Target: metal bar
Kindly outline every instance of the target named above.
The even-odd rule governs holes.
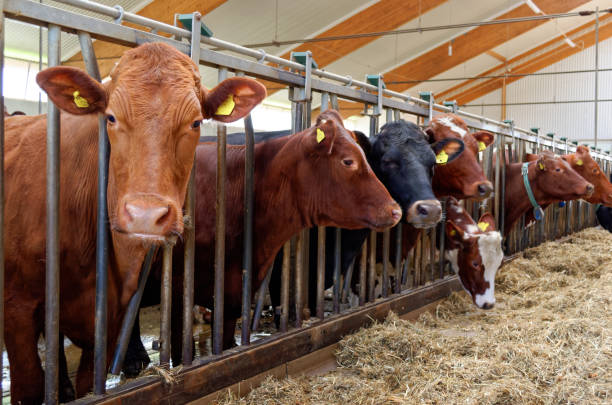
[[[274,267],[274,265],[271,265],[267,272],[265,277],[257,293],[257,297],[256,306],[254,311],[252,325],[251,330],[255,331],[259,328],[259,324],[261,317],[262,312],[265,298],[269,288],[269,284]]]
[[[216,219],[215,242],[215,259],[214,296],[213,330],[212,343],[212,352],[216,355],[220,354],[223,350],[224,306],[225,246],[226,210],[226,195],[225,191],[226,179],[226,149],[227,137],[226,126],[223,124],[218,124],[217,129],[217,163],[216,186]],[[227,69],[221,68],[218,73],[218,82],[220,83],[227,78]]]
[[[367,279],[366,275],[367,271],[367,238],[365,239],[362,245],[360,257],[359,287],[359,305],[361,306],[365,304],[366,300],[366,287]]]
[[[245,138],[245,167],[244,200],[244,242],[242,292],[241,344],[245,345],[250,343],[250,326],[252,278],[253,269],[252,265],[253,249],[253,226],[254,202],[254,133],[252,120],[250,114],[244,118]]]
[[[116,375],[120,374],[128,344],[131,334],[135,319],[139,309],[141,300],[150,271],[152,262],[156,252],[156,248],[152,247],[148,251],[143,262],[139,278],[138,288],[130,300],[126,309],[120,332],[117,339],[117,343],[114,355],[111,364],[110,373]]]
[[[598,87],[599,77],[599,27],[600,23],[599,16],[599,7],[597,5],[595,15],[595,92],[594,97],[595,101],[594,108],[594,146],[597,147],[598,143],[598,121],[599,91]]]
[[[170,359],[171,331],[171,311],[172,289],[172,258],[173,244],[169,243],[165,243],[163,250],[163,258],[162,277],[160,311],[161,315],[160,326],[160,366],[169,366]]]
[[[396,236],[395,240],[396,244],[395,260],[394,262],[395,274],[394,293],[398,294],[401,292],[402,286],[401,280],[402,274],[401,270],[402,260],[402,227],[403,225],[401,221],[395,226]]]
[[[382,286],[382,295],[385,299],[388,295],[389,273],[389,262],[390,240],[390,230],[386,229],[383,233],[383,244],[382,257],[383,261]]]
[[[317,229],[318,234],[317,243],[317,274],[316,315],[320,320],[324,320],[324,310],[325,268],[326,228],[322,226],[318,226]]]
[[[60,279],[59,231],[60,173],[60,111],[53,103],[49,101],[47,120],[47,146],[46,169],[47,178],[46,191],[46,250],[45,343],[45,403],[49,405],[58,403],[58,387],[59,331]],[[58,66],[61,62],[60,30],[58,26],[50,25],[48,29],[48,67]]]
[[[368,301],[371,302],[375,301],[375,291],[376,269],[376,243],[377,233],[373,229],[370,233],[369,252],[368,291]]]
[[[340,313],[340,308],[341,276],[341,228],[334,228],[334,263],[333,286],[333,309],[334,313]]]
[[[281,305],[280,328],[280,332],[286,332],[288,329],[289,307],[289,301],[290,267],[291,245],[290,241],[288,241],[284,244],[283,249],[282,276],[281,283]]]
[[[99,395],[104,394],[107,372],[107,330],[108,326],[107,315],[108,267],[108,241],[109,243],[107,196],[109,147],[106,125],[106,119],[104,114],[98,114],[98,177],[97,200],[96,266],[96,299],[94,358],[94,394]],[[89,75],[98,81],[101,81],[99,70],[91,38],[88,33],[80,32],[78,34],[81,50],[86,68]]]
[[[295,324],[297,328],[301,327],[303,318],[304,300],[303,282],[304,280],[304,253],[305,233],[302,229],[298,234],[296,243],[295,282],[295,311],[296,315]]]
[[[441,199],[442,217],[439,226],[440,249],[439,250],[439,277],[442,278],[444,277],[445,257],[445,249],[446,235],[445,231],[446,225],[446,199]]]
[[[4,170],[4,147],[5,131],[4,118],[0,123],[0,349],[4,350],[4,324],[5,320],[4,301],[5,268],[4,263],[5,254],[4,249]],[[5,23],[4,14],[0,12],[0,110],[4,111],[4,97],[3,93],[4,73],[4,49]],[[0,369],[4,370],[3,356],[0,356]],[[2,385],[0,382],[0,398],[3,398],[3,392]],[[0,0],[0,10],[3,10],[4,0]]]
[[[430,236],[430,242],[429,246],[430,252],[430,260],[429,264],[430,272],[430,281],[433,281],[435,278],[435,263],[436,241],[436,228],[435,226],[431,228],[429,232]]]

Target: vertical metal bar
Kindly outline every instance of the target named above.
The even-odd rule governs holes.
[[[430,279],[431,281],[435,280],[435,263],[436,241],[436,235],[437,227],[432,227],[429,232],[430,236],[430,241],[429,246],[430,260],[429,264],[430,272]]]
[[[504,136],[497,133],[495,141],[495,151],[496,155],[494,172],[494,212],[495,222],[500,228],[500,201],[503,205],[503,200],[500,200],[500,187],[501,162],[505,157],[502,149]]]
[[[252,269],[253,224],[254,196],[254,133],[252,120],[250,114],[244,119],[245,135],[245,168],[244,201],[244,245],[242,285],[242,313],[241,344],[246,345],[250,343],[250,315],[251,311]]]
[[[439,226],[440,249],[439,250],[439,276],[441,279],[444,278],[445,256],[445,243],[446,235],[445,231],[446,221],[446,199],[442,199],[441,201],[442,213],[442,217]]]
[[[598,115],[599,93],[598,89],[599,69],[599,6],[597,6],[595,16],[595,75],[594,116],[594,146],[597,147],[598,143]]]
[[[317,244],[317,282],[316,315],[320,320],[324,320],[324,311],[325,267],[325,251],[326,227],[320,226],[316,228],[318,233]]]
[[[226,197],[225,193],[226,173],[226,149],[227,137],[226,126],[223,124],[218,124],[217,129],[217,163],[216,186],[216,219],[215,242],[215,254],[214,301],[212,351],[215,355],[219,354],[223,351],[224,303],[225,242],[226,212]],[[227,78],[227,68],[220,68],[218,74],[218,81],[221,82]]]
[[[388,295],[389,273],[388,269],[389,263],[390,239],[390,230],[386,229],[383,233],[383,246],[382,257],[383,261],[382,288],[382,295],[385,299]]]
[[[325,92],[324,91],[321,95],[321,102],[320,111],[321,113],[325,111],[329,108],[329,102],[330,96],[329,98],[329,93]]]
[[[170,349],[171,341],[170,337],[171,329],[171,310],[172,288],[172,257],[173,245],[169,243],[164,245],[163,252],[162,282],[161,289],[161,294],[160,311],[161,315],[160,330],[160,365],[164,366],[168,366],[170,361]]]
[[[183,297],[182,342],[182,364],[188,366],[192,364],[193,354],[193,318],[194,294],[195,241],[195,184],[196,162],[194,158],[193,165],[188,185],[185,203],[184,228],[184,252]],[[192,29],[190,53],[192,61],[199,66],[200,52],[201,13],[194,12],[192,16]]]
[[[335,228],[334,231],[334,262],[333,285],[333,310],[336,314],[340,312],[340,304],[341,280],[341,228]]]
[[[367,237],[363,244],[361,249],[360,262],[359,285],[359,305],[361,306],[365,304],[366,300],[366,286],[367,280],[366,282],[367,262]]]
[[[58,386],[59,336],[59,279],[60,269],[59,240],[60,164],[60,110],[50,101],[48,105],[47,128],[47,146],[46,169],[47,178],[46,193],[46,271],[45,326],[45,403],[49,405],[58,403]],[[60,27],[55,25],[48,25],[48,67],[57,66],[61,63],[60,54]]]
[[[386,123],[390,123],[393,119],[393,110],[391,109],[386,109]]]
[[[118,337],[115,351],[110,368],[110,373],[116,375],[120,374],[122,366],[135,319],[139,309],[141,300],[151,267],[152,261],[156,252],[156,248],[150,248],[145,256],[139,277],[138,288],[130,300],[124,317],[120,332]]]
[[[298,234],[296,245],[295,284],[295,310],[296,312],[295,327],[301,327],[303,318],[304,300],[303,282],[304,264],[304,251],[305,233],[302,229]]]
[[[368,284],[368,301],[373,302],[375,299],[375,290],[376,268],[376,243],[377,233],[373,229],[370,233],[369,252],[369,261]]]
[[[395,228],[396,234],[396,248],[394,265],[395,271],[395,276],[394,293],[398,294],[401,292],[402,286],[401,278],[402,276],[401,272],[402,258],[402,222],[400,221]]]
[[[281,288],[281,305],[280,328],[280,332],[286,332],[288,329],[289,307],[290,262],[291,250],[291,244],[288,240],[283,247],[283,254]]]
[[[107,370],[107,302],[108,280],[108,221],[107,198],[109,146],[106,125],[106,120],[104,114],[98,114],[98,177],[97,200],[97,224],[96,247],[96,278],[95,321],[94,366],[94,395],[100,395],[105,394]],[[84,32],[78,32],[79,40],[84,62],[89,75],[98,81],[101,81],[100,75],[93,46],[90,35]]]
[[[4,276],[5,272],[4,263],[4,177],[4,143],[5,133],[4,118],[0,123],[0,350],[4,349],[4,322],[5,318],[4,313]],[[4,22],[4,14],[0,12],[0,110],[4,111],[3,78],[4,80],[4,33],[5,29]],[[0,370],[3,370],[3,356],[0,356]],[[2,384],[0,382],[0,398],[3,398]],[[3,10],[4,0],[0,0],[0,10]]]

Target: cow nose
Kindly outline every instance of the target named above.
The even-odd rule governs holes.
[[[423,228],[428,228],[433,226],[441,219],[441,206],[438,200],[422,200],[416,202],[408,209],[407,214],[406,221],[416,227]]]
[[[588,196],[592,195],[594,191],[594,187],[593,185],[589,183],[586,187],[586,191]]]
[[[488,198],[493,191],[493,188],[491,183],[489,181],[478,184],[477,188],[478,196],[482,198]]]
[[[121,231],[133,234],[157,236],[165,237],[174,229],[177,218],[177,214],[170,201],[160,198],[133,198],[124,200],[123,208],[118,216],[118,224]]]
[[[485,302],[482,307],[482,309],[487,310],[492,309],[494,307],[494,303]]]
[[[402,213],[401,209],[397,208],[392,210],[392,216],[393,220],[397,223],[401,219],[402,215]]]

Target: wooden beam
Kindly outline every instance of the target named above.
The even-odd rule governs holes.
[[[494,25],[477,27],[454,39],[453,44],[453,55],[448,57],[448,47],[446,42],[426,53],[386,73],[385,78],[387,82],[426,79],[435,76],[500,45],[511,39],[545,23],[545,20],[540,20],[509,24],[502,27]],[[538,7],[547,14],[568,12],[588,2],[588,0],[537,0]],[[497,19],[517,18],[533,15],[533,11],[524,3],[496,18]],[[419,83],[401,83],[387,86],[396,91],[405,91]]]
[[[578,44],[583,44],[583,47],[569,47],[564,40],[563,36],[556,37],[554,41],[560,44],[542,53],[535,53],[532,49],[516,59],[522,63],[512,69],[512,74],[527,74],[536,72],[542,69],[594,45],[595,41],[594,30],[576,37],[572,37],[573,41]],[[465,104],[493,91],[498,89],[503,86],[504,79],[500,78],[486,80],[460,93],[453,96],[457,100],[458,104]],[[600,26],[600,42],[612,37],[612,21]],[[524,77],[516,77],[512,76],[505,79],[506,86],[507,85]],[[591,22],[580,27],[582,29],[595,24]],[[604,16],[609,20],[610,16]]]
[[[500,61],[505,63],[507,60],[507,58],[506,58],[500,54],[492,50],[489,50],[485,52],[487,55],[491,56],[496,59]]]
[[[184,0],[177,2],[162,0],[154,0],[136,14],[165,23],[170,24],[174,24],[174,15],[178,13],[191,13],[198,10],[202,15],[206,15],[227,1],[228,0]],[[100,41],[95,41],[93,45],[96,56],[98,61],[101,77],[106,77],[110,72],[123,53],[130,48],[111,43]],[[83,58],[81,52],[79,52],[63,63],[64,65],[75,66],[84,69]],[[136,24],[124,23],[124,25],[129,26],[136,27]]]

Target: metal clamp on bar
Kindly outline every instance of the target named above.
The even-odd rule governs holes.
[[[383,90],[387,87],[384,83],[382,73],[377,75],[366,75],[365,79],[367,83],[377,87],[377,105],[373,106],[373,110],[372,115],[378,116],[381,115],[383,107]]]
[[[312,57],[311,51],[306,51],[304,52],[291,52],[290,59],[293,61],[301,64],[305,67],[304,72],[304,92],[303,97],[299,97],[298,99],[291,100],[297,102],[306,101],[310,101],[312,97],[312,69],[319,69],[317,64]]]
[[[122,23],[124,16],[124,14],[125,12],[123,7],[119,5],[116,5],[113,7],[119,11],[119,15],[118,16],[114,21],[115,23],[120,24]]]
[[[453,101],[443,101],[443,105],[449,108],[451,108],[453,114],[457,113],[458,109],[457,101],[455,100],[451,100]]]
[[[433,117],[433,110],[434,100],[433,93],[429,91],[422,91],[424,92],[419,92],[419,96],[422,100],[427,102],[428,104],[428,121],[426,124],[430,123],[429,122]]]

